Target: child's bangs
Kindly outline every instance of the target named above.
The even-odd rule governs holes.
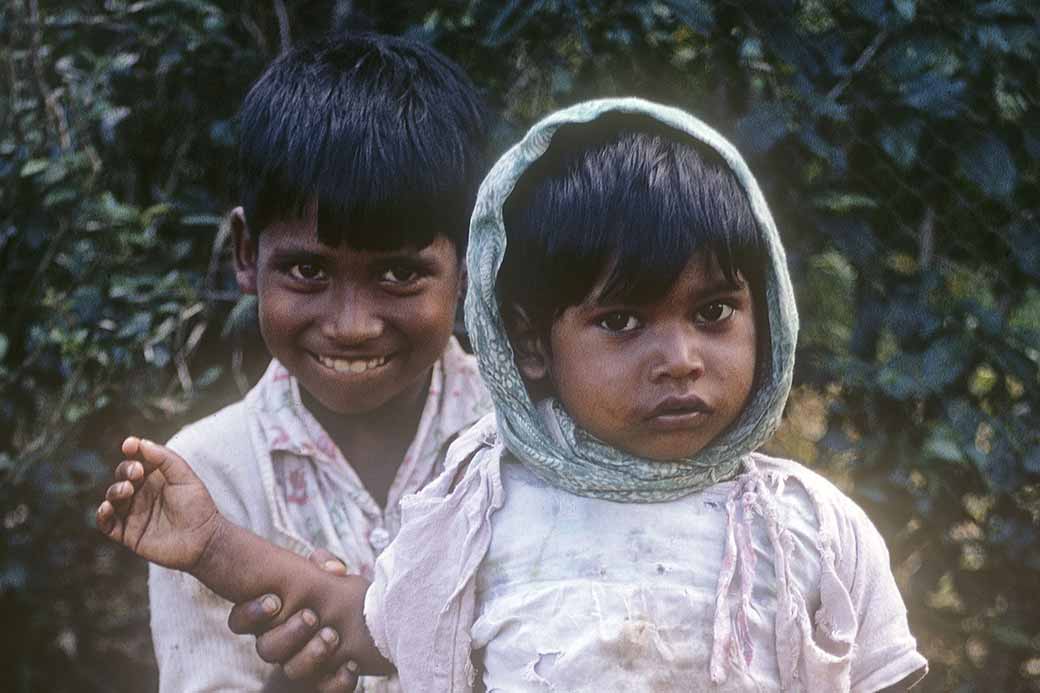
[[[700,256],[713,258],[726,279],[738,285],[738,274],[754,288],[767,263],[759,232],[746,193],[727,166],[715,154],[672,130],[631,116],[618,115],[580,126],[561,127],[546,153],[523,174],[502,208],[509,244],[498,279],[500,301],[517,304],[543,325],[562,310],[585,300],[596,290],[596,302],[643,304],[661,299],[669,290],[692,258]]]
[[[597,301],[603,303],[647,304],[662,299],[692,259],[710,259],[735,289],[748,277],[761,262],[756,234],[741,233],[747,228],[720,226],[717,219],[704,219],[701,214],[684,200],[665,197],[641,214],[633,214],[631,209],[619,209],[614,222],[606,228],[609,241],[601,256],[599,277],[602,284]]]

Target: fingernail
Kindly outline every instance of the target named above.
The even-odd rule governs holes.
[[[317,616],[312,610],[306,609],[301,613],[301,617],[305,623],[309,626],[314,627],[317,623]]]
[[[269,615],[272,615],[278,611],[280,607],[280,600],[274,595],[266,595],[262,600],[261,604],[264,612]]]
[[[357,673],[359,669],[359,665],[356,661],[352,660],[348,660],[345,665],[348,670],[352,673]]]
[[[346,572],[346,568],[342,562],[334,560],[327,560],[323,565],[325,571],[330,572]]]
[[[334,645],[338,639],[338,635],[336,631],[331,628],[326,627],[320,631],[319,635],[324,642],[330,645]]]

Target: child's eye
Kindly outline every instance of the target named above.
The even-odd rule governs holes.
[[[289,273],[292,278],[303,281],[322,281],[328,278],[322,267],[312,263],[295,263],[289,269]]]
[[[705,306],[698,311],[697,316],[701,322],[710,323],[715,323],[724,321],[731,317],[734,311],[734,307],[726,303],[720,302],[714,302]]]
[[[629,313],[619,312],[615,312],[607,315],[600,319],[599,325],[605,329],[612,332],[628,332],[638,328],[641,324],[637,317]]]
[[[416,269],[402,265],[388,267],[383,273],[380,278],[382,281],[394,284],[406,284],[414,281],[419,278],[420,274]]]

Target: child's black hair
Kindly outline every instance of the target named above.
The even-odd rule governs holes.
[[[464,251],[475,192],[485,171],[488,135],[487,114],[473,86],[459,67],[430,47],[417,41],[369,33],[338,35],[297,46],[274,61],[252,87],[238,114],[240,195],[248,228],[255,235],[274,222],[305,218],[316,204],[319,240],[332,246],[344,242],[358,250],[394,250],[407,246],[424,247],[441,234],[453,241],[460,256]]]
[[[693,255],[702,253],[715,258],[726,279],[736,284],[739,275],[747,282],[755,303],[759,337],[768,345],[764,282],[768,259],[747,195],[728,166],[712,151],[642,115],[608,114],[588,124],[562,126],[554,135],[547,152],[524,172],[503,208],[508,245],[495,288],[505,315],[513,305],[522,308],[538,332],[545,333],[563,310],[584,301],[606,273],[601,300],[646,303],[663,298]]]

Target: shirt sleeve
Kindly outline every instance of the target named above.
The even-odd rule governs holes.
[[[148,585],[151,610],[151,630],[160,676],[159,693],[193,693],[234,690],[241,691],[259,691],[275,667],[262,661],[254,650],[252,638],[235,635],[226,627],[230,604],[212,592],[188,574],[150,564]]]
[[[263,661],[255,652],[253,638],[232,633],[226,624],[231,605],[188,574],[154,565],[149,565],[149,593],[151,633],[159,671],[159,693],[197,693],[215,691],[259,691],[276,667]],[[221,466],[243,460],[242,439],[231,434],[233,427],[227,422],[220,422],[219,431],[229,435],[230,440],[214,442],[213,424],[207,421],[193,424],[166,443],[185,458],[206,486],[223,514],[237,524],[249,527],[248,514],[235,478]]]
[[[837,569],[847,585],[858,622],[851,672],[851,693],[872,693],[897,683],[918,671],[927,672],[927,661],[917,650],[916,641],[909,631],[906,609],[891,570],[889,553],[882,537],[863,511],[850,500],[842,497],[847,506],[839,523],[839,534],[841,550]]]

